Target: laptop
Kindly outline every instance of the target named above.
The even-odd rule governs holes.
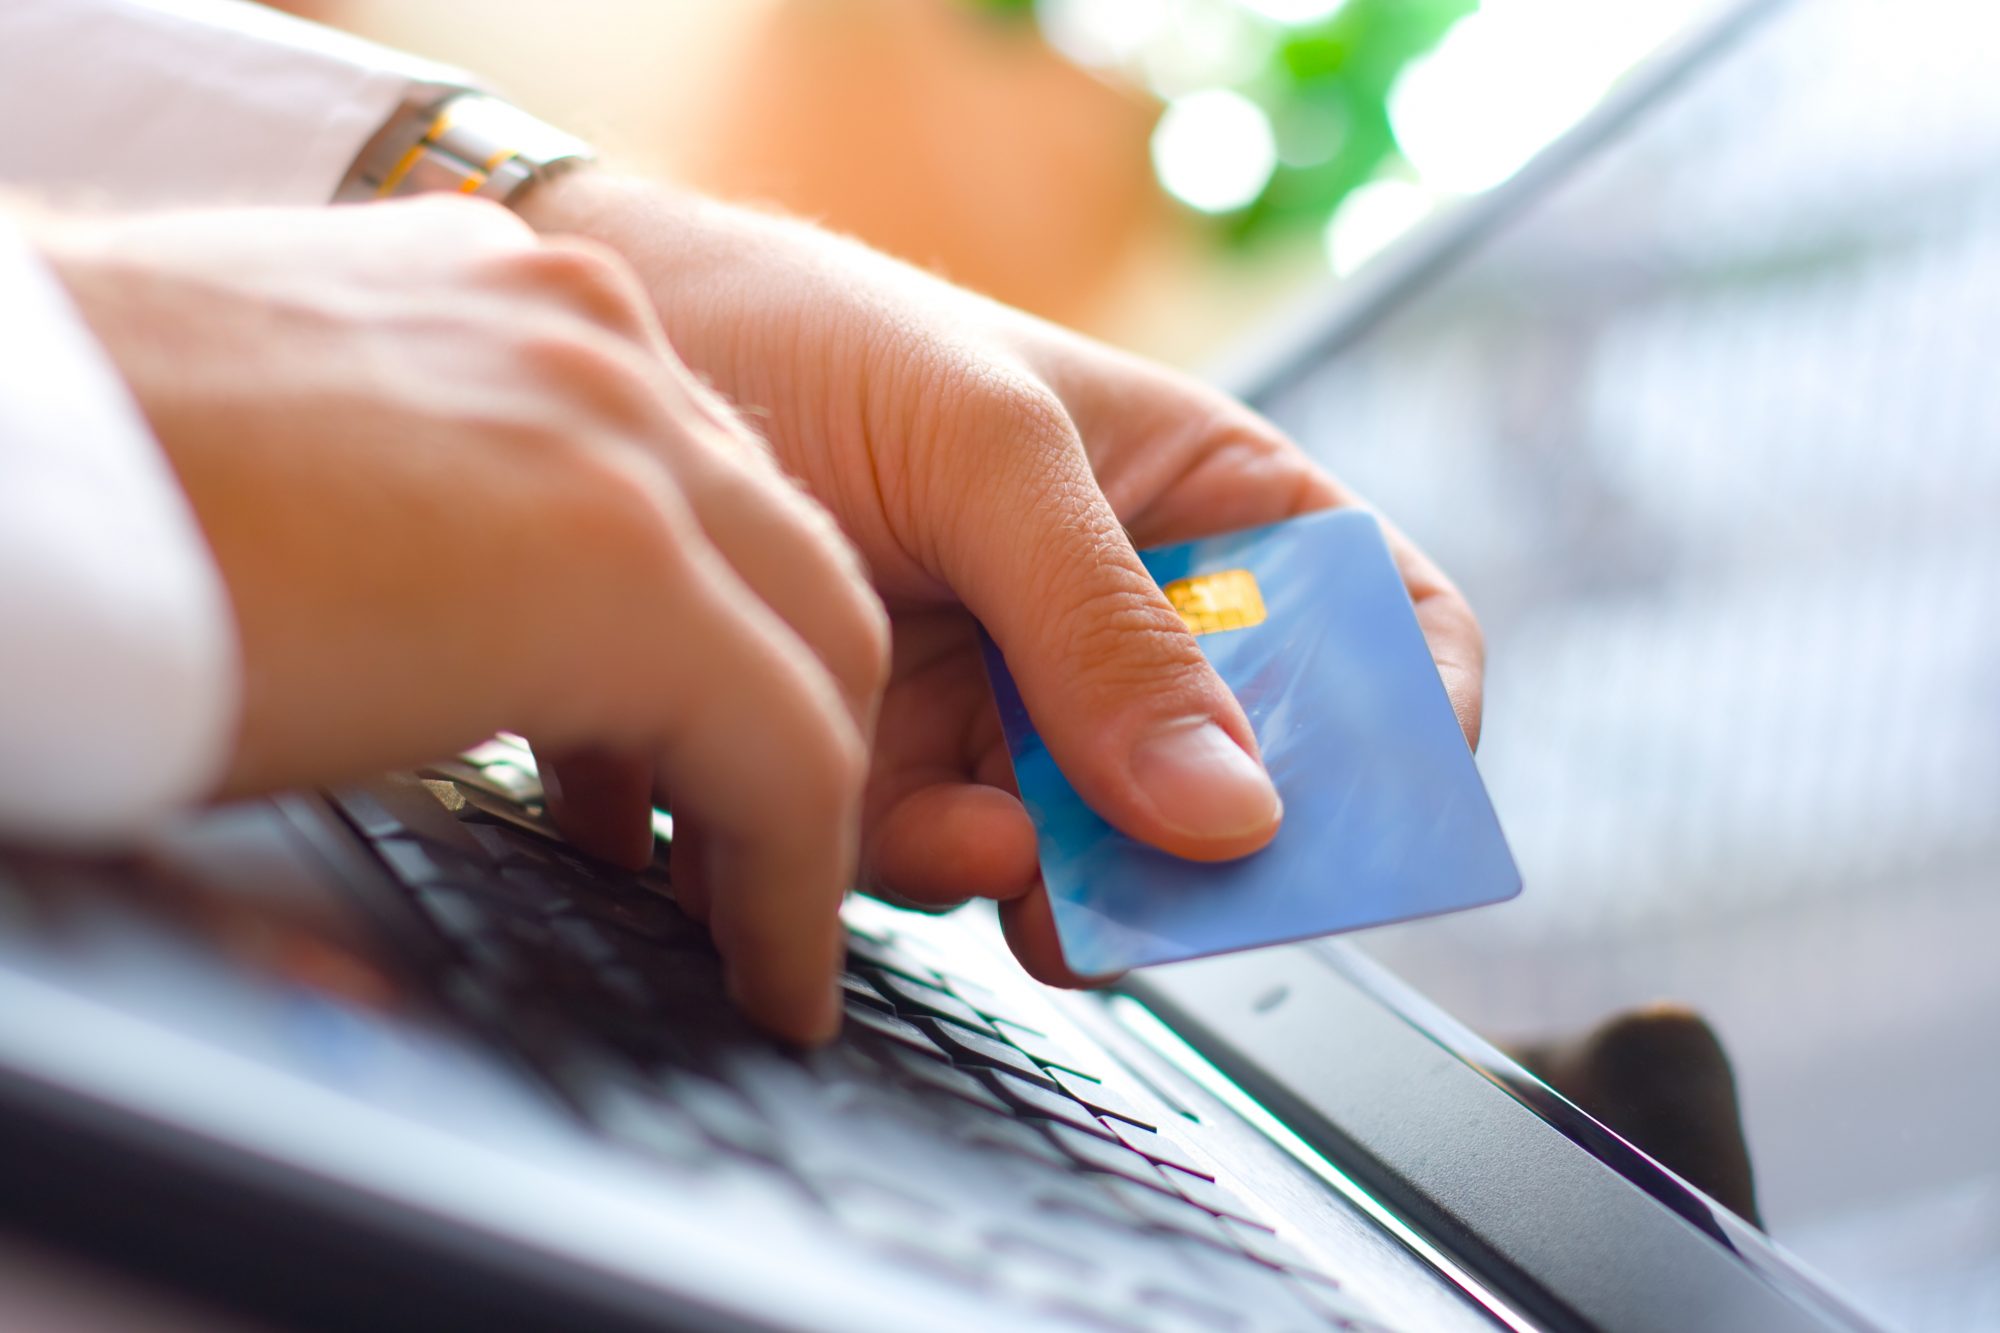
[[[201,814],[115,861],[7,851],[0,859],[0,1216],[8,1231],[174,1288],[255,1324],[305,1328],[1446,1330],[1865,1329],[1873,1323],[1761,1233],[1590,1116],[1353,947],[1324,941],[1145,971],[1102,993],[1050,992],[1018,973],[988,915],[914,915],[859,897],[849,903],[844,1035],[810,1054],[773,1045],[732,1012],[707,938],[666,896],[664,861],[636,875],[590,861],[555,838],[526,747],[503,736],[467,754],[341,790],[293,794]],[[1594,115],[1513,179],[1367,270],[1245,389],[1282,406],[1482,240],[1519,221],[1636,120],[1748,46],[1783,38],[1776,5],[1735,6],[1627,80]]]

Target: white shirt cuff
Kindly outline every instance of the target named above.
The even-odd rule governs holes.
[[[466,84],[463,74],[238,0],[5,0],[0,12],[0,180],[62,206],[131,209],[238,204],[311,205],[328,202],[363,147],[417,83]]]
[[[214,791],[232,750],[239,709],[237,646],[227,593],[185,496],[124,385],[51,272],[0,219],[0,646],[0,839],[66,843],[114,841],[141,832],[161,817]]]

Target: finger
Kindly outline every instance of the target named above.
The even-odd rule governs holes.
[[[706,860],[708,843],[697,821],[690,815],[676,814],[674,834],[669,856],[669,882],[677,903],[685,913],[696,921],[708,923],[711,913],[711,898],[708,881]]]
[[[1050,902],[1045,888],[1038,884],[1031,891],[998,906],[1004,937],[1025,971],[1043,984],[1071,989],[1099,987],[1117,981],[1122,974],[1087,976],[1072,971],[1064,960]]]
[[[650,862],[653,848],[652,811],[653,766],[650,758],[591,749],[541,755],[539,766],[548,812],[566,838],[586,853],[632,870],[644,869]]]
[[[997,641],[1038,730],[1060,767],[1090,807],[1127,834],[1185,858],[1216,860],[1246,855],[1270,841],[1282,815],[1278,796],[1262,766],[1249,721],[1143,565],[1100,491],[1074,432],[1030,411],[988,427],[1012,436],[1039,429],[1041,442],[1017,453],[1027,461],[1017,473],[981,490],[978,513],[968,513],[939,538],[946,578]]]
[[[623,268],[609,269],[608,284],[624,289],[624,305],[607,294],[599,321],[616,326],[645,349],[645,371],[676,428],[649,432],[651,447],[672,473],[708,537],[743,582],[815,652],[838,685],[851,716],[866,736],[871,730],[889,665],[889,622],[861,561],[830,515],[780,470],[766,447],[720,397],[698,382],[669,346],[640,287]],[[585,243],[572,242],[585,257],[594,253]]]
[[[838,910],[855,871],[859,800],[867,753],[831,679],[805,646],[711,552],[707,568],[688,571],[674,619],[676,673],[659,685],[674,711],[666,723],[659,767],[674,797],[676,819],[690,818],[700,833],[681,859],[700,846],[710,929],[725,962],[730,995],[752,1020],[781,1036],[808,1044],[829,1039],[838,1028],[839,1007],[834,981],[842,949]]]
[[[956,775],[940,775],[940,780],[909,791],[873,824],[866,858],[873,884],[885,893],[921,908],[951,907],[974,897],[1011,899],[1029,891],[1037,883],[1038,863],[1034,829],[1018,799],[999,788],[968,783]]]
[[[616,251],[587,237],[549,237],[532,256],[512,256],[504,281],[557,288],[582,317],[622,339],[639,365],[636,382],[650,382],[658,401],[643,404],[647,415],[664,410],[675,428],[643,430],[641,436],[668,467],[712,543],[741,577],[819,656],[840,686],[850,713],[865,732],[871,727],[888,663],[887,622],[863,565],[830,516],[778,469],[770,451],[721,397],[700,383],[672,349],[643,284]]]
[[[712,436],[685,442],[674,471],[709,538],[745,584],[813,650],[837,684],[850,715],[865,735],[871,733],[889,666],[888,620],[857,556],[826,512],[802,492],[758,449],[727,444],[729,427],[718,425]],[[690,383],[679,387],[691,396],[698,388]]]
[[[961,608],[903,612],[895,623],[894,676],[884,699],[864,807],[863,886],[898,903],[929,908],[949,907],[972,897],[1007,898],[1025,890],[1034,878],[1033,831],[1013,794],[1003,752],[997,781],[982,775],[981,762],[1001,738],[981,659],[977,625]]]

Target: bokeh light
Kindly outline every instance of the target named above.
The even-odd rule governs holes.
[[[1324,228],[1325,251],[1338,272],[1350,272],[1408,226],[1451,199],[1485,191],[1517,172],[1533,155],[1588,114],[1627,71],[1707,9],[1711,0],[1105,0],[1031,0],[1046,40],[1073,61],[1152,93],[1165,107],[1150,144],[1156,176],[1167,193],[1190,207],[1225,219],[1222,233],[1239,242],[1297,226]]]
[[[1241,0],[1244,8],[1279,23],[1290,25],[1298,25],[1322,21],[1329,18],[1346,4],[1348,0]]]
[[[1111,68],[1134,63],[1171,18],[1169,0],[1037,0],[1035,16],[1048,44],[1074,62],[1090,68]]]
[[[1445,193],[1468,194],[1485,190],[1512,175],[1540,148],[1582,118],[1626,70],[1687,22],[1702,0],[1650,0],[1641,4],[1607,4],[1600,0],[1485,0],[1480,9],[1455,24],[1436,48],[1404,69],[1389,97],[1388,110],[1402,152],[1424,183]]]
[[[1276,144],[1269,118],[1257,105],[1238,92],[1213,88],[1182,95],[1170,102],[1153,133],[1151,147],[1156,174],[1168,192],[1197,210],[1221,214],[1247,206],[1263,191],[1277,164]]]
[[[1325,230],[1325,245],[1329,264],[1338,276],[1350,275],[1434,212],[1438,199],[1426,188],[1418,183],[1395,178],[1382,178],[1362,186],[1349,193],[1335,211]]]

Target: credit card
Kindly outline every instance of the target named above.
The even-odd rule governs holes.
[[[1499,902],[1520,891],[1519,874],[1375,518],[1352,509],[1318,513],[1266,527],[1140,553],[1247,713],[1286,810],[1275,840],[1252,856],[1225,863],[1187,862],[1125,836],[1091,811],[1064,777],[1037,732],[997,646],[987,641],[986,657],[1022,800],[1037,830],[1041,866],[1064,956],[1074,972],[1092,975],[1281,943]]]

